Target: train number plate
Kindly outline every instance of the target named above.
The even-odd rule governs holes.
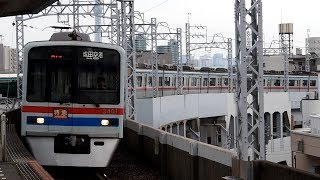
[[[58,119],[67,119],[68,117],[68,110],[64,108],[55,108],[53,111],[53,118]]]

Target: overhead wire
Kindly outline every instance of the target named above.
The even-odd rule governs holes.
[[[169,1],[167,0],[164,1],[157,5],[152,7],[149,9],[143,12],[144,13],[145,13],[160,6]]]

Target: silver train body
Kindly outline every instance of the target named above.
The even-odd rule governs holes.
[[[26,45],[24,49],[24,69],[21,135],[26,141],[37,161],[43,165],[56,166],[99,167],[104,167],[108,165],[119,142],[123,135],[124,95],[124,82],[125,52],[121,47],[107,44],[85,41],[83,36],[82,41],[74,40],[56,40],[41,42],[33,42]]]
[[[196,71],[183,71],[183,94],[215,93],[224,93],[228,92],[228,74],[224,72],[206,72]],[[158,70],[159,81],[158,92],[158,96],[167,96],[176,94],[177,86],[177,72],[168,70]],[[313,75],[309,76],[300,74],[302,75],[290,75],[289,80],[289,92],[298,92],[317,91],[317,76]],[[153,93],[152,88],[152,71],[149,69],[137,69],[137,98],[145,98],[152,97]],[[284,91],[284,82],[283,75],[279,74],[274,75],[270,74],[264,74],[264,88],[266,92],[277,92]],[[233,82],[234,91],[236,86],[234,80]]]

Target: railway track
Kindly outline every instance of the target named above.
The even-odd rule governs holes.
[[[109,166],[105,168],[86,168],[64,167],[46,167],[46,169],[55,179],[60,180],[147,180],[160,180],[160,173],[146,164],[138,158],[129,152],[121,142],[120,145],[115,153],[113,158]]]

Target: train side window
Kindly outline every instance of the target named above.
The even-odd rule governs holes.
[[[210,78],[210,86],[215,86],[216,82],[216,78]]]
[[[185,86],[186,86],[185,83],[185,77],[183,77],[182,80],[182,85]]]
[[[137,76],[137,85],[138,87],[142,87],[142,76]]]
[[[295,80],[289,80],[289,86],[295,86]]]
[[[144,76],[144,84],[142,85],[146,86],[147,84],[147,76]]]
[[[268,79],[267,84],[267,86],[271,86],[271,79]]]
[[[307,80],[303,80],[302,86],[303,85],[304,86],[308,86],[308,81]]]
[[[152,77],[150,76],[148,76],[148,87],[152,87]]]
[[[300,80],[296,80],[296,86],[300,86],[301,84],[300,85]]]
[[[170,82],[172,82],[171,85],[171,86],[175,87],[176,85],[176,77],[171,78],[172,81]]]
[[[275,79],[274,86],[280,86],[280,80],[278,78],[276,81]]]
[[[228,78],[224,78],[224,85],[226,85],[227,87],[228,83]]]
[[[192,77],[191,80],[191,86],[196,86],[196,78]]]
[[[222,84],[222,78],[218,78],[218,86],[221,86]]]
[[[310,82],[310,86],[316,86],[316,80],[311,80]]]
[[[168,77],[165,77],[164,82],[164,86],[170,86],[170,79],[172,78]]]
[[[163,86],[163,77],[159,77],[159,86]]]
[[[203,86],[208,86],[208,78],[203,78]]]
[[[190,77],[187,77],[186,80],[186,86],[190,86]]]
[[[263,82],[263,86],[266,86],[266,80],[264,78]]]

